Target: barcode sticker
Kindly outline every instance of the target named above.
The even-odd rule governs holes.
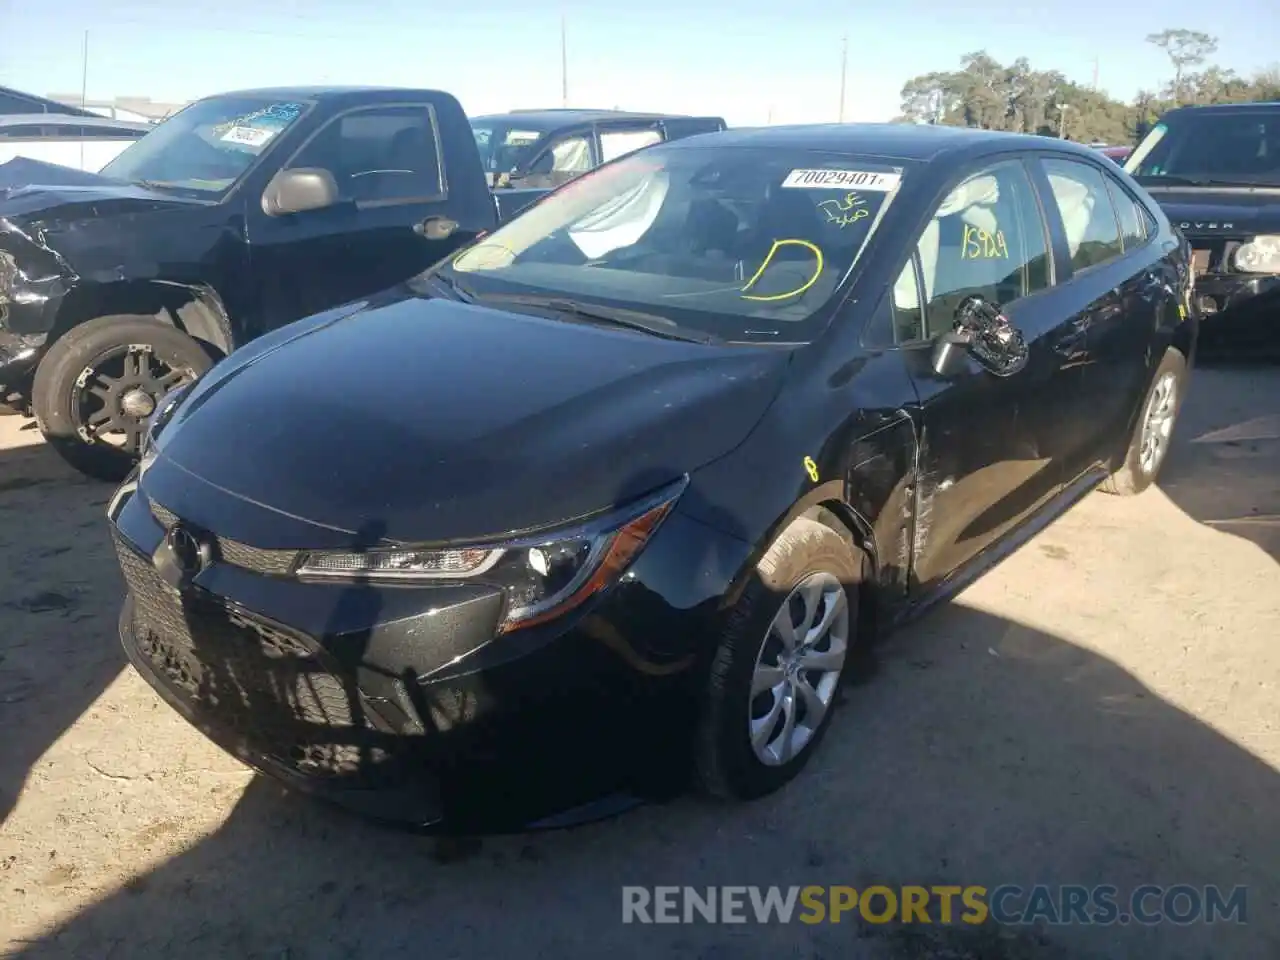
[[[868,171],[833,169],[793,169],[780,185],[785,188],[818,189],[854,189],[879,192],[889,192],[897,187],[901,179],[901,174]]]
[[[258,128],[246,126],[234,126],[219,138],[223,141],[257,147],[265,144],[278,133],[278,130]]]

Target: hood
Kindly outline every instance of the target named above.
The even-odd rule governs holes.
[[[1254,233],[1280,233],[1280,188],[1221,187],[1171,187],[1147,186],[1147,191],[1159,204],[1175,226],[1192,235],[1236,235]]]
[[[74,219],[176,206],[187,206],[203,202],[148,190],[134,184],[55,164],[23,158],[16,158],[0,165],[0,219],[21,218],[32,220]]]
[[[200,381],[159,436],[159,476],[180,471],[201,494],[182,498],[190,518],[254,514],[253,505],[322,527],[351,533],[375,524],[388,540],[427,542],[485,537],[564,522],[637,497],[732,451],[759,421],[777,392],[790,354],[780,350],[685,343],[633,332],[406,295],[402,300],[304,320],[238,352]],[[265,547],[309,544],[261,542],[283,526],[264,517],[251,541]],[[196,501],[238,498],[238,509]],[[220,525],[223,535],[245,536]]]

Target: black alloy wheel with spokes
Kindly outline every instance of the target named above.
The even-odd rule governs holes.
[[[83,368],[76,381],[78,391],[76,415],[77,433],[85,443],[109,443],[137,456],[140,452],[146,422],[165,395],[177,387],[195,380],[195,371],[186,366],[175,367],[155,355],[150,345],[134,343],[120,346],[98,360],[96,366]]]
[[[108,481],[122,480],[140,454],[146,422],[164,397],[174,389],[192,381],[209,369],[214,360],[202,345],[182,331],[147,317],[111,316],[94,319],[69,332],[51,347],[37,370],[32,391],[32,406],[44,436],[66,461],[86,475]]]

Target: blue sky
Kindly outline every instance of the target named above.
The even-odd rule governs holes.
[[[1035,5],[1008,0],[917,0],[911,3],[853,4],[743,0],[647,0],[641,2],[566,0],[559,5],[487,0],[458,5],[425,0],[222,0],[198,4],[158,0],[8,0],[0,6],[0,83],[37,93],[80,91],[83,32],[89,31],[88,92],[90,98],[137,94],[174,102],[229,89],[287,83],[356,83],[444,88],[457,95],[471,114],[561,103],[560,14],[567,16],[570,105],[720,114],[733,125],[835,121],[838,107],[841,36],[850,37],[846,120],[882,120],[896,114],[902,82],[924,71],[953,68],[963,53],[984,48],[1003,62],[1024,54],[1040,69],[1056,68],[1083,84],[1091,82],[1097,57],[1100,86],[1125,99],[1168,78],[1169,65],[1161,52],[1143,41],[1146,34],[1167,27],[1203,29],[1221,40],[1216,62],[1245,74],[1280,61],[1280,4],[1273,0],[1166,0],[1158,5],[1081,0]]]

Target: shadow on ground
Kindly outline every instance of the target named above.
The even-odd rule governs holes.
[[[1280,774],[1156,695],[1112,663],[1053,636],[963,605],[941,609],[886,647],[875,678],[852,688],[819,757],[789,789],[753,805],[725,809],[686,799],[578,830],[489,839],[470,847],[377,829],[255,780],[220,830],[71,920],[49,937],[17,954],[26,957],[570,957],[947,957],[962,960],[1100,956],[1182,958],[1275,956],[1280,949],[1274,918],[1280,851],[1274,805]],[[1139,883],[1249,885],[1249,925],[1064,928],[1051,930],[892,929],[853,922],[821,926],[627,926],[620,923],[623,884],[878,884],[1111,883],[1125,890]]]
[[[124,588],[115,566],[104,510],[113,487],[81,476],[66,465],[42,442],[0,449],[0,725],[3,729],[0,751],[0,829],[11,811],[34,764],[101,694],[124,667],[125,659],[115,638],[115,617]],[[2,417],[0,427],[18,443],[33,434],[21,430],[19,417]]]
[[[904,632],[882,650],[877,675],[851,689],[819,756],[796,783],[774,796],[744,807],[718,807],[688,798],[573,831],[448,843],[376,828],[255,779],[221,827],[203,840],[71,918],[39,942],[5,944],[20,957],[340,958],[467,957],[885,958],[889,960],[1037,960],[1092,957],[1191,960],[1280,956],[1280,823],[1274,815],[1280,773],[1160,696],[1112,662],[1053,634],[955,603]],[[101,691],[122,665],[113,634],[120,590],[101,509],[109,490],[74,477],[40,447],[0,454],[0,491],[9,630],[1,640],[6,742],[2,755],[6,811],[32,764]],[[849,919],[835,926],[623,925],[623,885],[872,884],[1112,884],[1126,891],[1138,884],[1248,886],[1248,924],[1022,928],[891,928]],[[1211,433],[1280,411],[1276,371],[1225,372],[1198,370],[1162,486],[1177,504],[1202,523],[1277,512],[1258,456],[1218,454]],[[40,511],[75,512],[65,542],[52,542],[40,523]],[[76,569],[113,567],[111,577],[77,582]],[[1274,440],[1228,440],[1246,451]],[[76,563],[51,566],[72,551],[82,552]],[[64,599],[35,601],[42,590]]]
[[[1158,485],[1188,515],[1211,528],[1250,540],[1280,563],[1280,364],[1228,364],[1221,361],[1193,369],[1190,387],[1175,432],[1173,443]]]

